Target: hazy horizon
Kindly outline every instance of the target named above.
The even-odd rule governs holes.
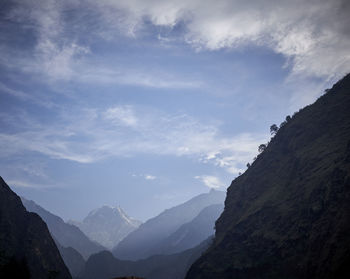
[[[345,1],[277,1],[270,0],[245,3],[238,1],[157,1],[107,1],[43,1],[29,0],[25,1],[6,1],[0,5],[1,38],[0,55],[0,98],[2,106],[0,121],[0,174],[15,192],[65,219],[81,220],[92,210],[103,205],[121,206],[129,216],[144,221],[195,196],[213,189],[225,191],[232,181],[258,153],[258,145],[270,139],[269,127],[273,124],[279,125],[288,115],[313,102],[338,79],[350,71],[349,3]]]

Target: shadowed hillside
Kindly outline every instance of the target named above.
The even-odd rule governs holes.
[[[350,221],[350,75],[347,75],[330,90],[313,104],[305,108],[296,114],[283,125],[262,153],[245,173],[234,180],[228,190],[224,211],[216,224],[216,235],[214,243],[203,256],[194,263],[187,275],[187,279],[198,278],[202,279],[229,278],[239,279],[258,278],[278,279],[283,278],[307,279],[318,278],[348,278],[350,274]]]
[[[55,239],[63,247],[71,247],[78,251],[82,256],[86,259],[92,254],[99,252],[105,249],[105,248],[95,242],[90,240],[79,228],[71,224],[66,223],[59,217],[51,213],[37,204],[33,201],[21,197],[23,205],[25,206],[28,211],[37,213],[46,223],[48,227],[50,232]]]
[[[71,278],[68,270],[64,263],[44,221],[36,214],[27,212],[20,199],[8,186],[0,176],[0,278],[43,279],[53,278],[60,279],[67,279]]]

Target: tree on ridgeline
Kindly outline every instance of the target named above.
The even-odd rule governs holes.
[[[279,128],[278,127],[276,124],[274,124],[270,126],[270,132],[272,136],[276,134],[277,133]]]
[[[267,145],[265,144],[260,144],[258,148],[259,153],[261,153],[266,149]]]

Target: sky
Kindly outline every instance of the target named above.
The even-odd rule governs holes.
[[[258,153],[258,145],[270,139],[269,127],[314,101],[350,70],[350,2],[337,0],[283,1],[268,0],[252,1],[222,0],[145,0],[19,0],[0,2],[0,174],[16,193],[34,201],[65,219],[81,220],[93,209],[103,205],[120,206],[130,215],[143,221],[198,194],[214,189],[225,191],[232,181]]]

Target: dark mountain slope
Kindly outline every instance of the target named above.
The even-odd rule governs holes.
[[[20,199],[8,186],[0,176],[0,278],[33,278],[37,279],[58,278],[67,279],[71,277],[50,234],[46,225],[43,221],[37,214],[27,212],[22,204]]]
[[[173,255],[157,255],[143,260],[135,261],[125,261],[116,259],[109,251],[104,251],[91,256],[86,263],[84,272],[81,274],[80,278],[87,279],[107,279],[115,277],[128,276],[137,276],[150,279],[182,279],[191,265],[201,254],[208,247],[211,240],[209,239],[195,247]]]
[[[105,249],[105,248],[98,244],[92,241],[77,227],[73,225],[65,223],[61,218],[51,213],[35,203],[22,197],[23,206],[24,205],[28,211],[37,213],[46,223],[52,235],[59,244],[64,247],[71,247],[78,251],[82,256],[86,259],[92,254],[99,252]]]
[[[212,190],[209,193],[201,194],[182,204],[166,210],[157,216],[145,222],[136,230],[130,233],[127,237],[123,239],[115,249],[113,249],[113,254],[118,258],[132,260],[143,259],[159,253],[163,241],[178,229],[182,225],[194,219],[200,212],[202,210],[209,205],[223,203],[225,196],[225,192]]]
[[[350,76],[349,74],[312,105],[305,108],[298,113],[281,128],[265,150],[245,173],[234,180],[228,190],[224,211],[216,224],[216,235],[214,243],[202,257],[196,261],[187,274],[187,279],[199,278],[204,279],[245,278],[296,278],[301,279],[350,278],[350,117]]]

